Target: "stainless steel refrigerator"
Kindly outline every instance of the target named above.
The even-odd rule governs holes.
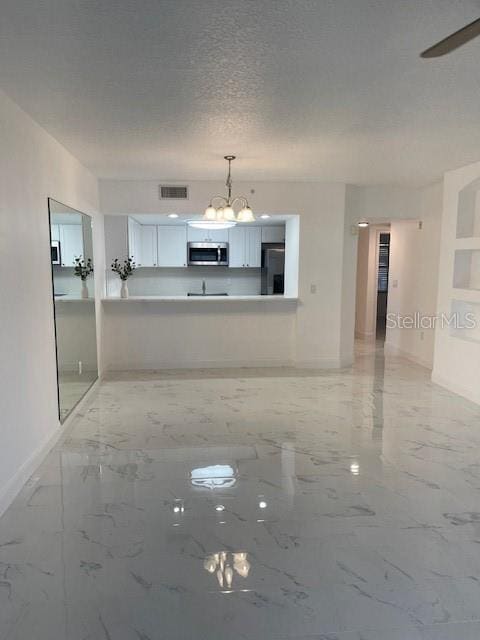
[[[261,295],[284,295],[284,290],[285,251],[285,243],[263,243],[262,248],[261,290]]]

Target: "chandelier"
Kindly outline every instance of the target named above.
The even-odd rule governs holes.
[[[228,173],[226,181],[226,185],[228,193],[227,197],[219,195],[213,196],[201,220],[188,220],[189,226],[205,229],[226,229],[234,226],[239,222],[253,222],[255,218],[246,198],[242,196],[232,197],[232,188],[231,165],[232,161],[236,159],[234,155],[228,155],[223,158],[228,162]],[[242,207],[237,214],[233,207],[238,203]],[[213,205],[217,202],[217,206]]]

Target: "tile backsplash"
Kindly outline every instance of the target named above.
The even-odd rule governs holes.
[[[231,295],[259,295],[261,291],[261,268],[235,269],[224,267],[205,267],[196,266],[184,268],[138,268],[128,280],[129,295],[134,296],[183,296],[189,292],[202,293],[202,281],[205,280],[207,293],[221,293],[225,292]],[[118,296],[120,289],[120,281],[117,275],[107,271],[107,296]]]

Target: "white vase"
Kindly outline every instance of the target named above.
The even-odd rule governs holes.
[[[86,299],[89,297],[89,293],[88,288],[86,281],[82,280],[82,284],[81,295],[82,299]]]
[[[122,280],[120,295],[120,297],[125,299],[128,298],[129,295],[127,282],[126,280]]]

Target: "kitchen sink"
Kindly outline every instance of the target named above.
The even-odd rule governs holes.
[[[200,293],[188,292],[187,295],[189,297],[202,297],[223,296],[228,296],[228,293],[224,292],[218,293]]]

